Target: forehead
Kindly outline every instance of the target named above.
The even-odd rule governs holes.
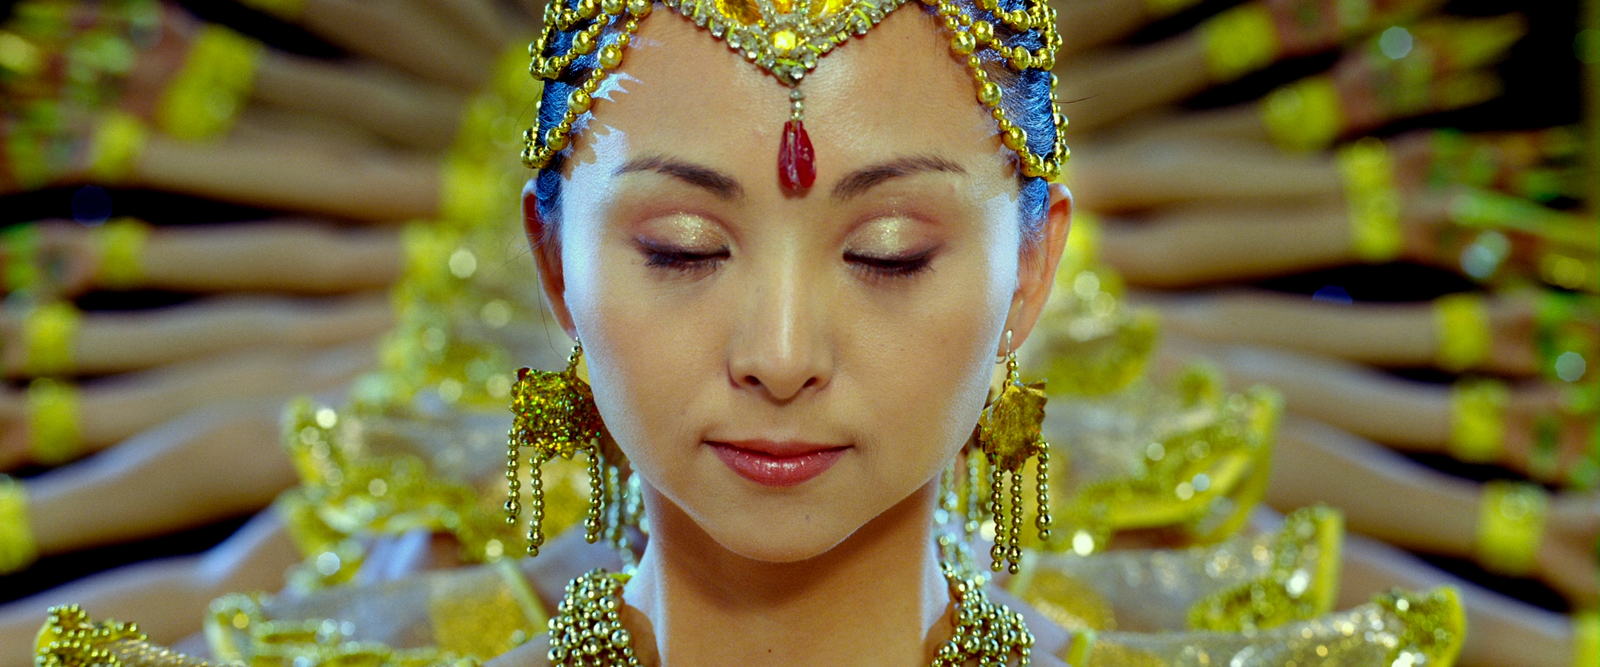
[[[934,155],[961,163],[974,175],[1006,177],[1011,171],[993,120],[975,98],[975,85],[964,65],[950,54],[948,37],[941,27],[915,4],[894,11],[866,35],[853,38],[827,54],[799,86],[805,97],[805,125],[816,150],[819,187],[856,167],[910,155]],[[624,58],[608,98],[595,103],[589,128],[576,136],[571,163],[607,162],[644,155],[666,154],[744,174],[760,174],[777,187],[776,162],[783,124],[789,119],[791,89],[682,16],[659,6],[641,25]],[[595,155],[596,136],[621,131],[624,141],[600,141],[607,146],[621,146],[625,156]],[[745,187],[765,184],[753,178]]]

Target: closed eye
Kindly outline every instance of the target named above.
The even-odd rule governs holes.
[[[874,278],[885,278],[908,277],[930,269],[932,258],[939,249],[938,246],[909,255],[885,257],[849,252],[845,252],[844,259],[859,270]]]
[[[640,241],[640,251],[644,256],[648,267],[686,274],[693,274],[707,272],[716,268],[718,264],[730,257],[729,249],[725,247],[710,251],[690,250]]]

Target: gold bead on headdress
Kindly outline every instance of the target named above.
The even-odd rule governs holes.
[[[803,124],[804,96],[798,85],[821,57],[854,35],[863,35],[908,0],[663,0],[664,5],[698,24],[791,90],[791,118],[785,125],[780,151],[779,177],[786,190],[803,192],[815,179],[814,153]],[[1052,69],[1061,38],[1055,26],[1056,14],[1046,0],[1021,0],[1021,10],[1002,9],[999,0],[977,0],[972,4],[950,0],[920,0],[935,11],[950,34],[951,50],[964,58],[976,85],[976,97],[998,123],[1003,143],[1019,156],[1019,167],[1025,176],[1057,179],[1068,153],[1064,138],[1065,119],[1055,98],[1055,78],[1050,79],[1055,138],[1050,153],[1034,153],[1028,146],[1027,131],[1012,122],[1002,105],[1003,89],[990,79],[982,54],[987,49],[1015,71]],[[597,65],[570,91],[564,118],[541,133],[537,127],[525,131],[522,159],[530,169],[545,169],[568,143],[579,116],[589,110],[604,78],[621,64],[622,52],[654,4],[647,0],[550,0],[545,13],[545,33],[530,46],[532,76],[553,81],[562,77],[578,58],[597,52]],[[1038,31],[1042,46],[1036,50],[1008,44],[1001,26],[1016,34]],[[607,44],[605,31],[617,23],[616,35]],[[558,47],[567,31],[574,31],[564,50]]]

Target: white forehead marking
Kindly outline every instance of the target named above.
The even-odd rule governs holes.
[[[638,82],[639,80],[624,71],[614,71],[603,80],[592,98],[612,101],[611,92],[628,93],[622,84],[627,81]]]

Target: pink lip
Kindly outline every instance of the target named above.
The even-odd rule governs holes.
[[[707,442],[722,462],[742,477],[766,486],[785,487],[797,485],[820,475],[833,465],[849,447],[819,445],[810,443],[755,441]]]

